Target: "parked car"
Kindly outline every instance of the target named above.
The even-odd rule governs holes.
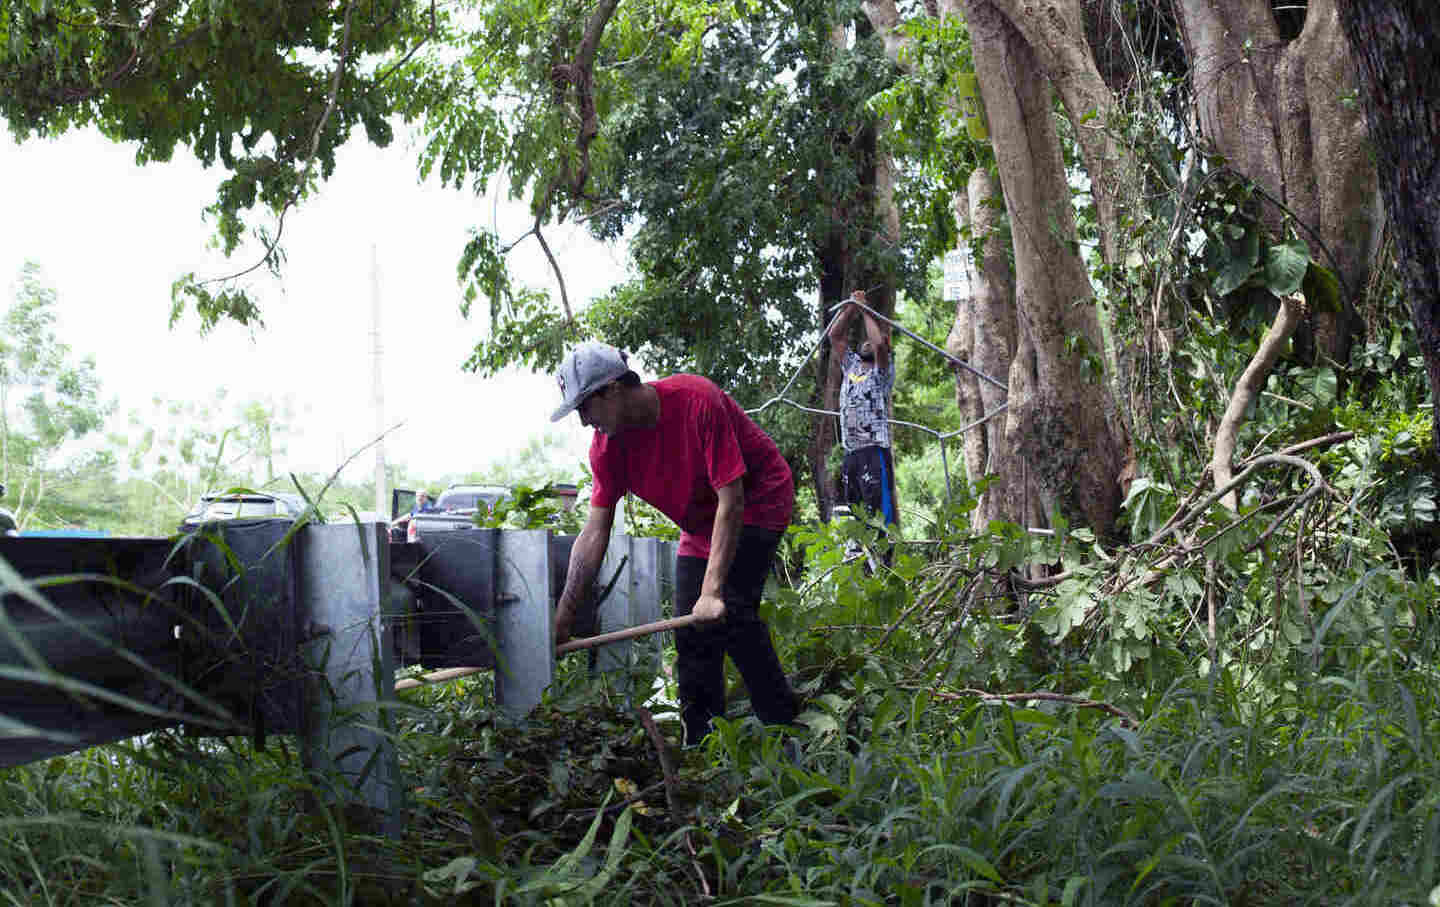
[[[436,510],[443,513],[458,514],[475,514],[482,505],[488,510],[501,500],[511,495],[510,489],[503,486],[462,484],[450,485],[442,492],[435,506]]]
[[[179,526],[180,532],[190,531],[207,522],[235,519],[268,518],[294,519],[304,512],[307,506],[303,498],[295,494],[280,492],[220,492],[203,495],[196,508],[183,519]]]
[[[499,501],[511,496],[511,490],[503,486],[474,484],[456,484],[448,487],[441,493],[432,508],[415,513],[398,512],[402,502],[408,502],[413,506],[415,492],[397,488],[392,494],[392,505],[396,511],[393,515],[391,541],[415,542],[425,534],[474,528],[476,515],[483,509],[488,512]]]

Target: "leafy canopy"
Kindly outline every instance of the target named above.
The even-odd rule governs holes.
[[[56,135],[77,127],[94,126],[110,140],[135,143],[137,163],[169,160],[179,144],[188,147],[207,168],[218,160],[228,173],[207,211],[215,226],[215,241],[229,256],[243,241],[246,214],[258,204],[277,217],[334,171],[336,150],[361,126],[369,140],[383,147],[390,142],[394,65],[385,65],[385,57],[423,41],[437,14],[414,0],[229,0],[136,2],[132,0],[22,0],[0,6],[0,114],[17,140]],[[176,282],[172,322],[193,302],[205,330],[225,316],[247,324],[260,319],[253,300],[231,280],[216,292],[190,274]],[[265,247],[264,264],[278,268],[281,221],[275,232],[256,230]]]

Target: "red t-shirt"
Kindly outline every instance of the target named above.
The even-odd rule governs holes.
[[[659,395],[660,413],[655,427],[629,428],[612,438],[596,431],[589,453],[593,476],[591,506],[614,507],[626,492],[633,492],[673,520],[682,531],[678,553],[683,556],[708,557],[718,498],[716,490],[743,476],[744,524],[779,530],[786,528],[793,512],[794,490],[791,471],[774,442],[729,395],[708,379],[697,375],[679,374],[650,383]]]

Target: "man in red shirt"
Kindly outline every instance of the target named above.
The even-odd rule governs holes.
[[[794,489],[791,471],[775,444],[724,391],[702,376],[680,374],[645,384],[628,366],[625,354],[608,344],[587,341],[568,353],[557,375],[563,401],[552,422],[578,410],[583,425],[595,427],[589,456],[594,480],[588,519],[573,547],[565,585],[555,615],[556,644],[566,641],[577,605],[594,580],[607,548],[617,503],[631,491],[676,522],[681,530],[676,569],[676,617],[695,613],[703,622],[676,631],[678,683],[686,745],[697,743],[709,730],[712,717],[725,714],[724,657],[729,654],[746,684],[756,715],[767,724],[788,724],[797,716],[797,702],[758,610],[765,581],[793,509]]]

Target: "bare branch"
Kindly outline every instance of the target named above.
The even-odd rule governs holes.
[[[1133,715],[1111,704],[1101,701],[1046,691],[1021,692],[1017,693],[994,693],[979,689],[965,688],[956,691],[940,690],[936,689],[927,691],[939,698],[951,701],[964,701],[966,697],[976,697],[990,701],[1016,702],[1035,701],[1046,701],[1070,704],[1080,708],[1092,708],[1101,710],[1118,718],[1129,728],[1138,727],[1139,721]],[[918,690],[923,688],[906,685],[905,689]]]
[[[1296,294],[1282,299],[1274,322],[1236,385],[1217,431],[1211,463],[1211,469],[1217,488],[1233,486],[1232,460],[1239,428],[1250,405],[1263,388],[1265,381],[1287,342],[1299,325],[1305,310],[1303,296]],[[1232,491],[1221,498],[1226,507],[1232,511],[1239,509],[1236,497]]]
[[[569,302],[563,273],[541,230],[540,219],[538,215],[533,231],[556,277],[558,283],[562,305],[567,323],[574,325],[574,318]]]
[[[677,793],[678,777],[673,753],[658,728],[649,710],[643,707],[636,707],[635,712],[656,750],[661,766],[667,804],[672,821],[679,823],[681,813]]]

